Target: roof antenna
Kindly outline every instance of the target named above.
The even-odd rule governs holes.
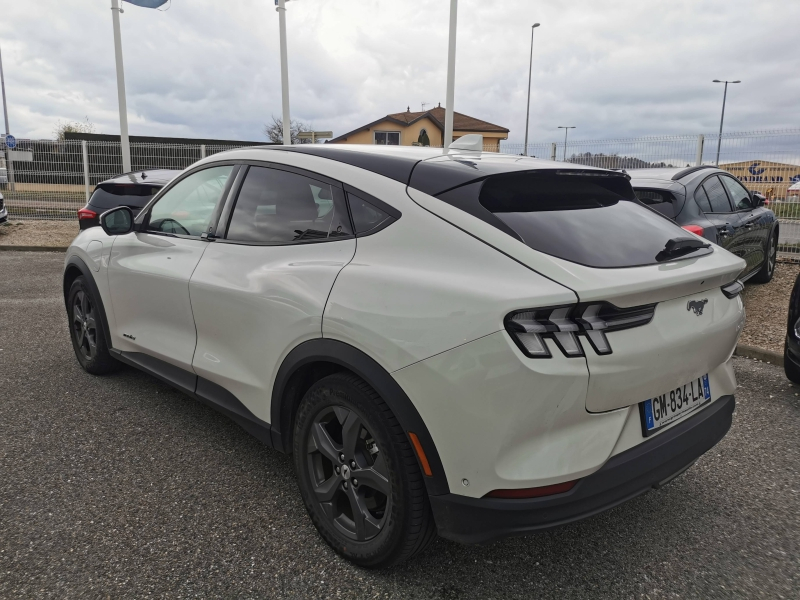
[[[425,111],[426,104],[427,105],[431,103],[423,102],[422,101],[421,106],[422,112],[426,112]]]

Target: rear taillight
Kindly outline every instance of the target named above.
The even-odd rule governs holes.
[[[704,232],[704,231],[703,227],[696,225],[686,225],[681,227],[683,228],[683,229],[690,232],[702,237]]]
[[[500,489],[492,491],[483,497],[487,498],[521,499],[543,497],[568,492],[575,486],[578,480],[574,480],[557,484],[546,486],[532,488],[514,489]]]
[[[596,353],[600,355],[612,354],[612,349],[605,333],[646,325],[652,320],[656,304],[629,308],[618,308],[606,302],[516,311],[505,318],[505,328],[522,352],[527,356],[533,358],[550,358],[552,354],[545,340],[551,339],[566,357],[584,357],[584,350],[579,337],[585,337]]]
[[[85,207],[78,210],[77,212],[79,220],[93,219],[98,217],[96,212]]]

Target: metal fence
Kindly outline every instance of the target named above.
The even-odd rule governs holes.
[[[528,144],[527,155],[598,167],[631,169],[661,167],[681,167],[706,164],[718,164],[741,179],[748,188],[766,194],[781,223],[780,252],[800,255],[800,190],[789,190],[793,186],[800,188],[800,129],[774,131],[725,133],[721,138],[716,134],[650,137],[602,140],[580,140],[561,142]],[[13,186],[6,181],[11,179],[12,171],[0,158],[0,184],[11,219],[75,219],[77,210],[84,205],[96,184],[122,172],[122,162],[119,142],[20,140],[16,152],[26,161],[13,161]],[[183,169],[205,156],[242,146],[227,146],[131,143],[131,154],[133,170],[160,168]],[[498,151],[511,154],[524,154],[524,145],[502,142]],[[496,145],[485,150],[497,151]]]

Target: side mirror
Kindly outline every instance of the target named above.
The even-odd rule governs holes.
[[[126,206],[122,206],[104,212],[100,217],[100,224],[105,233],[111,236],[124,235],[133,231],[134,219],[131,209]]]

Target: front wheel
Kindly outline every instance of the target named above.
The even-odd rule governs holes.
[[[76,357],[84,370],[91,374],[98,375],[106,374],[117,369],[119,364],[110,354],[105,337],[99,303],[82,276],[75,279],[70,288],[67,298],[67,308],[71,338]]]
[[[435,528],[420,469],[406,434],[380,396],[364,381],[351,374],[333,374],[315,383],[303,397],[295,423],[293,445],[294,462],[302,497],[313,522],[321,535],[335,551],[360,566],[375,568],[386,567],[407,559],[423,550],[434,537]]]
[[[773,277],[777,261],[778,235],[778,231],[773,229],[768,240],[765,260],[757,274],[753,277],[752,281],[756,283],[769,283]]]

